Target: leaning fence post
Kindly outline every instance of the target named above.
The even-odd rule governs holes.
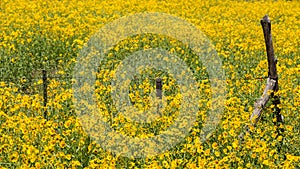
[[[47,119],[47,106],[46,108],[47,104],[47,97],[48,99],[47,92],[47,88],[48,88],[47,84],[48,86],[47,81],[47,71],[43,69],[42,71],[43,87],[43,97],[44,113],[44,118]]]
[[[273,103],[275,107],[275,111],[274,112],[276,116],[277,121],[276,124],[278,125],[283,122],[283,117],[280,113],[280,109],[277,104],[280,104],[280,100],[278,94],[275,93],[277,93],[279,89],[278,80],[278,76],[276,66],[277,61],[275,58],[271,32],[271,23],[269,18],[266,14],[261,20],[260,22],[263,30],[266,47],[268,62],[268,77],[265,89],[264,90],[262,97],[255,102],[254,106],[254,110],[250,118],[250,122],[252,126],[256,126],[256,125],[260,118],[262,114],[262,111],[265,106],[271,97],[273,98],[272,104]],[[245,126],[246,133],[250,131],[249,130],[248,126]],[[238,136],[242,139],[243,139],[243,133]]]
[[[278,106],[279,103],[280,105],[280,99],[278,95],[275,93],[277,93],[279,89],[278,78],[277,70],[276,68],[277,60],[275,57],[272,39],[271,28],[271,22],[268,16],[269,15],[265,15],[263,19],[261,20],[261,24],[263,29],[266,46],[266,48],[268,59],[268,70],[269,70],[268,74],[269,78],[274,80],[275,81],[275,85],[271,94],[271,97],[273,97],[273,103],[275,107],[275,111],[274,112],[276,116],[277,121],[277,125],[278,124],[283,122],[283,117],[280,113],[281,109]]]

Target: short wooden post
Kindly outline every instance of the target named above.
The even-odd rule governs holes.
[[[162,79],[161,78],[157,78],[156,81],[156,97],[160,98],[161,100],[162,98]]]
[[[47,104],[47,97],[48,99],[47,92],[48,85],[47,78],[47,71],[43,69],[42,71],[43,87],[43,97],[44,113],[44,118],[47,119],[47,106],[46,108]]]
[[[160,99],[157,106],[157,113],[161,115],[162,115],[162,112],[161,114],[160,109],[162,105],[161,106],[162,94],[162,79],[160,78],[156,78],[156,97]]]

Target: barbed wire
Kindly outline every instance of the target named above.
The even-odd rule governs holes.
[[[213,78],[207,78],[199,80],[197,81],[203,81],[208,79],[209,80],[228,80],[239,81],[243,80],[247,81],[256,80],[264,80],[268,78],[269,77],[256,77],[252,78],[227,78],[223,79]],[[69,80],[74,79],[85,79],[85,77],[78,77],[74,78],[73,76],[68,75],[66,76],[47,76],[47,79],[71,79]],[[36,80],[41,80],[43,79],[42,75],[40,78],[33,77],[31,78],[27,78],[23,77],[19,78],[2,78],[0,81],[7,81],[11,82],[17,80],[27,79]],[[156,78],[147,78],[151,80],[156,80]]]
[[[252,81],[257,80],[263,81],[261,80],[265,80],[269,77],[258,77],[254,78],[238,78],[228,79],[230,78],[224,79],[209,78],[198,80],[198,82],[207,81],[217,80],[222,81]],[[21,81],[23,79],[28,79],[26,78],[4,78],[2,79],[0,78],[1,79],[0,82],[12,83],[16,83],[16,81]],[[66,76],[50,76],[46,78],[48,79],[47,80],[57,79],[55,80],[62,79],[60,80],[67,79],[71,80],[74,79],[75,81],[75,78]],[[39,80],[43,80],[42,76],[41,78],[30,78],[31,80],[35,80],[35,81]],[[85,79],[85,77],[76,77],[76,79]],[[150,80],[155,80],[157,79],[147,78]]]
[[[31,95],[33,94],[37,94],[42,93],[43,99],[43,103],[44,107],[47,107],[48,100],[49,96],[48,94],[49,90],[48,85],[50,79],[60,79],[60,80],[64,79],[68,79],[72,81],[74,79],[84,79],[87,77],[76,77],[76,78],[72,75],[68,73],[61,75],[54,75],[56,74],[50,71],[51,73],[47,72],[47,70],[43,69],[39,69],[43,71],[41,71],[39,77],[30,77],[30,78],[23,76],[25,77],[17,78],[10,78],[8,77],[0,79],[0,82],[4,81],[5,85],[4,86],[0,86],[0,88],[7,86],[6,82],[11,83],[12,83],[16,85],[20,85],[18,88],[18,92],[26,93]],[[267,78],[268,77],[262,77],[242,78],[233,78],[225,79],[227,78],[222,79],[205,77],[204,79],[199,79],[195,81],[201,82],[202,81],[206,81],[206,82],[214,80],[226,81],[240,81],[263,80]],[[156,88],[158,86],[157,84],[161,82],[161,80],[157,80],[160,78],[158,77],[154,78],[147,78],[156,82]],[[47,109],[45,109],[44,116],[45,119],[48,119],[47,113]],[[34,84],[34,80],[43,81],[39,84]],[[133,79],[131,80],[136,80],[136,77]],[[26,80],[24,81],[22,83],[22,80]],[[162,83],[164,83],[163,80]],[[10,86],[10,84],[7,85]],[[41,87],[36,87],[39,86]]]

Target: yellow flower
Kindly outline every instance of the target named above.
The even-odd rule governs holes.
[[[76,167],[81,166],[81,164],[77,159],[76,161],[72,161],[71,163],[72,167]]]
[[[40,162],[36,162],[35,164],[35,168],[38,169],[42,168],[41,167],[41,163]]]
[[[65,148],[67,144],[66,144],[64,140],[62,140],[59,144],[59,145],[61,148]]]
[[[170,168],[169,163],[167,161],[163,161],[162,164],[165,168]]]
[[[220,157],[220,152],[219,151],[215,151],[214,154],[217,156],[215,157]]]
[[[71,160],[72,156],[73,155],[69,154],[64,157],[68,160]]]
[[[235,150],[238,146],[238,140],[236,140],[232,143],[232,146]]]
[[[69,120],[65,122],[64,125],[66,128],[69,128],[72,122],[70,121],[72,120]]]
[[[204,152],[204,154],[205,156],[209,156],[210,154],[210,149],[206,149]]]
[[[234,137],[236,136],[236,134],[234,130],[232,128],[229,132],[230,135]]]
[[[19,158],[19,153],[15,151],[16,152],[11,153],[10,156],[10,161],[13,163],[17,162]]]
[[[217,149],[218,147],[218,145],[215,141],[212,145],[213,150],[214,149]]]

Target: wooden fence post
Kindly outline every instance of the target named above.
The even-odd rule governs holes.
[[[157,78],[156,81],[156,97],[160,98],[161,100],[162,98],[162,79],[161,78]]]
[[[156,97],[160,99],[157,106],[157,113],[161,115],[163,114],[160,112],[160,108],[162,107],[161,103],[162,97],[162,79],[160,78],[156,78]]]
[[[48,85],[47,78],[47,71],[43,69],[42,71],[43,87],[43,97],[44,113],[44,118],[47,119],[47,106],[46,108],[47,104],[47,97],[48,99],[47,92]]]
[[[280,113],[281,109],[279,108],[278,104],[280,104],[280,99],[277,93],[279,89],[278,78],[277,70],[276,67],[277,59],[275,58],[273,45],[271,31],[271,22],[267,14],[261,20],[260,22],[263,30],[266,47],[268,62],[268,77],[265,89],[261,98],[257,100],[255,104],[254,105],[254,110],[250,118],[250,122],[252,126],[256,126],[256,125],[260,118],[262,114],[262,111],[265,106],[271,97],[273,98],[272,104],[273,103],[275,107],[274,114],[275,112],[277,122],[276,123],[279,127],[280,123],[283,123],[283,117]],[[238,136],[242,139],[243,139],[243,133]],[[249,129],[247,125],[245,128],[248,133]]]
[[[270,78],[271,79],[275,80],[275,85],[271,94],[271,97],[273,97],[273,103],[275,107],[275,111],[274,112],[276,116],[277,122],[278,123],[283,123],[283,117],[280,113],[281,109],[278,106],[279,103],[280,105],[280,99],[278,95],[275,94],[279,91],[278,76],[276,67],[277,61],[277,60],[275,57],[272,39],[271,30],[271,22],[267,14],[265,16],[261,21],[261,26],[262,24],[265,39],[267,55],[268,57],[268,67],[269,65],[268,71],[269,69],[268,75]]]

